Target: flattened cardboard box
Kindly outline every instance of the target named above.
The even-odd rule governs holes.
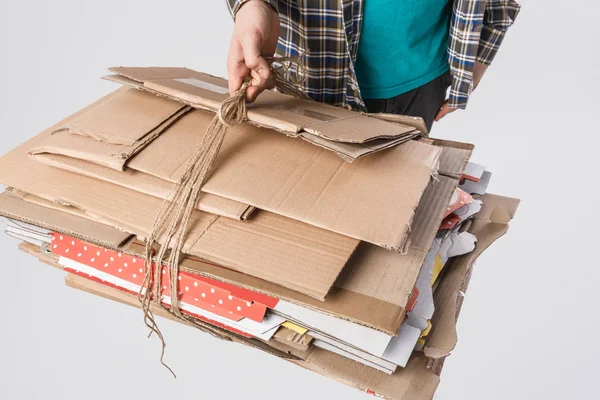
[[[196,211],[193,215],[184,251],[231,268],[275,282],[323,300],[342,269],[358,244],[358,240],[350,238],[266,212],[256,213],[249,221],[241,222]],[[96,216],[122,230],[144,237],[149,234],[153,224],[155,213],[161,208],[162,200],[101,181],[44,165],[27,157],[27,149],[31,147],[31,141],[20,146],[0,159],[0,180],[8,185],[51,201],[74,206]]]
[[[281,287],[234,273],[231,283],[246,285],[250,288],[258,288],[281,298],[311,307],[323,312],[355,322],[395,335],[404,317],[405,307],[424,257],[428,250],[432,239],[422,239],[436,235],[443,213],[456,184],[455,180],[441,176],[438,180],[432,183],[422,198],[413,223],[413,235],[418,234],[413,241],[413,248],[406,257],[369,245],[361,246],[356,256],[352,258],[345,274],[339,281],[325,304],[320,304],[310,300],[296,292],[282,291]],[[370,268],[376,268],[389,278],[382,287],[372,278],[380,275],[370,273]],[[464,164],[471,153],[462,154],[458,164]],[[460,175],[460,170],[453,173]],[[441,173],[446,173],[451,170],[445,170]]]
[[[290,138],[272,131],[244,123],[231,128],[226,136],[210,177],[203,188],[205,192],[275,213],[335,232],[394,250],[406,251],[410,222],[423,192],[436,171],[441,148],[427,144],[412,141],[350,164],[330,153],[307,143]],[[129,162],[128,167],[176,184],[185,170],[186,161],[199,144],[203,133],[213,117],[211,113],[195,110],[181,118]],[[36,154],[46,151],[41,146],[49,137],[42,134],[26,149]]]
[[[283,289],[279,286],[188,258],[183,262],[182,269],[193,273],[197,273],[264,292],[271,295],[341,318],[381,330],[391,335],[395,335],[404,318],[405,309],[427,250],[412,250],[405,256],[379,248],[373,245],[363,244],[356,255],[351,259],[344,276],[340,278],[325,302],[316,302],[298,293]],[[437,208],[423,209],[419,211],[428,214],[442,214],[453,186],[448,189],[442,183],[449,178],[440,177],[441,181],[431,186],[423,199],[428,205],[436,203],[426,199],[438,199]],[[426,228],[435,233],[442,217],[438,217],[437,223]],[[143,249],[140,245],[134,253],[138,254],[143,253]]]

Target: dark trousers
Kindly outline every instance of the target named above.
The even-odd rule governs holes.
[[[448,72],[444,74],[420,87],[392,98],[386,99],[364,99],[365,105],[369,113],[388,113],[415,116],[423,118],[428,129],[431,130],[432,125],[437,114],[446,98],[446,93],[452,81],[451,74],[452,73]]]

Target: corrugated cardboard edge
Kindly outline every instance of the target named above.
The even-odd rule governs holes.
[[[444,270],[444,275],[434,295],[434,301],[436,305],[436,311],[431,321],[433,326],[427,338],[424,350],[426,356],[432,358],[440,358],[447,357],[455,347],[458,339],[456,327],[456,319],[462,303],[462,294],[466,289],[472,269],[472,265],[479,255],[508,231],[508,223],[515,213],[519,203],[517,199],[510,198],[488,194],[482,197],[484,204],[481,212],[473,222],[469,231],[475,235],[478,240],[475,250],[471,253],[454,259]]]
[[[366,115],[376,118],[384,120],[390,122],[399,123],[405,125],[410,126],[418,130],[424,136],[428,136],[429,132],[427,128],[423,118],[411,116],[394,114],[382,113],[367,113]]]
[[[3,192],[0,196],[0,216],[31,224],[46,229],[65,234],[106,248],[117,249],[131,237],[129,233],[122,232],[112,227],[69,214],[37,205],[18,198]]]

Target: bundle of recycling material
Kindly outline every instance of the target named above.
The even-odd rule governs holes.
[[[203,136],[228,96],[227,81],[184,68],[120,68],[105,78],[123,86],[0,157],[0,183],[8,187],[0,196],[0,215],[8,219],[6,234],[19,240],[18,248],[65,272],[67,285],[108,299],[148,309],[139,317],[157,332],[161,317],[171,318],[218,337],[247,345],[386,399],[430,399],[434,395],[444,360],[456,345],[456,322],[475,259],[506,231],[520,201],[485,192],[492,174],[470,160],[473,145],[429,138],[421,119],[394,115],[358,113],[268,90],[246,108],[243,122],[229,126],[205,181],[191,186],[199,191],[184,225],[176,267],[159,254],[174,252],[173,237],[156,233],[157,216],[166,205],[180,201],[174,195],[189,174],[191,158],[203,144]],[[180,224],[173,218],[173,233]]]

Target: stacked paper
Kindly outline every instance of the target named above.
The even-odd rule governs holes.
[[[482,166],[469,162],[473,145],[425,138],[421,121],[408,117],[360,114],[269,91],[248,109],[248,122],[230,128],[188,225],[179,276],[173,283],[163,265],[159,293],[146,293],[142,285],[146,276],[144,242],[151,232],[156,214],[186,170],[186,164],[228,91],[226,81],[183,68],[115,68],[109,79],[125,86],[44,131],[0,159],[0,182],[10,188],[0,195],[0,214],[10,220],[5,233],[22,241],[19,248],[68,273],[67,285],[104,297],[139,306],[138,295],[153,297],[152,312],[171,318],[171,286],[176,285],[181,311],[205,329],[219,336],[258,348],[381,397],[392,399],[431,399],[436,389],[442,364],[456,344],[455,322],[474,259],[506,231],[519,201],[485,193],[491,174]]]

